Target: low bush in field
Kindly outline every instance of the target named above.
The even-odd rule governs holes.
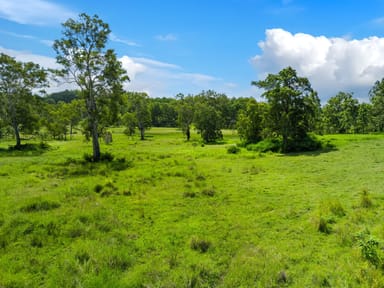
[[[235,145],[231,145],[233,146],[229,146],[227,149],[227,153],[232,154],[237,154],[241,151],[239,147]]]
[[[255,144],[249,144],[245,147],[248,151],[265,152],[280,152],[281,150],[281,140],[277,138],[269,138],[271,139],[266,139],[259,142]]]
[[[317,139],[315,135],[309,134],[304,137],[298,140],[292,139],[288,139],[287,147],[285,147],[285,152],[298,152],[315,151],[321,149],[322,145],[321,141]],[[278,138],[267,138],[255,144],[248,144],[246,147],[247,150],[265,153],[266,152],[279,152],[283,151],[283,144],[282,140],[279,136]]]

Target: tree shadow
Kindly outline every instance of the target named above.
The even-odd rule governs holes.
[[[328,143],[323,147],[319,148],[318,150],[310,151],[303,151],[291,152],[283,153],[282,156],[312,156],[310,157],[318,156],[328,153],[338,151],[338,150],[335,145],[331,144],[332,143]]]
[[[7,148],[0,148],[0,157],[24,157],[39,156],[51,149],[51,146],[46,143],[43,142],[39,143],[31,143],[23,144],[18,146],[16,145],[12,145]]]

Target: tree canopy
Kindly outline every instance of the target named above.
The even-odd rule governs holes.
[[[84,13],[81,13],[78,20],[68,19],[63,25],[63,37],[55,41],[53,46],[56,53],[57,62],[63,67],[59,74],[68,80],[76,83],[80,90],[80,97],[84,98],[87,114],[87,122],[86,131],[92,140],[93,148],[93,161],[100,161],[99,128],[100,122],[104,121],[109,122],[117,111],[115,106],[122,93],[122,84],[129,79],[121,64],[118,60],[114,51],[106,48],[108,37],[111,31],[108,24],[104,22],[96,15],[91,17]]]
[[[296,148],[300,142],[307,138],[307,134],[311,129],[320,108],[320,101],[316,93],[312,88],[308,79],[304,77],[299,77],[293,68],[288,67],[275,74],[269,74],[265,80],[257,81],[253,81],[252,84],[266,91],[261,95],[266,98],[269,105],[268,123],[272,132],[282,137],[282,151],[285,152],[296,150]]]
[[[39,66],[40,65],[30,62],[20,62],[5,54],[1,53],[0,56],[0,117],[5,123],[13,128],[16,141],[16,147],[20,147],[21,143],[20,130],[33,130],[36,126],[38,122],[37,109],[36,110],[38,99],[33,96],[33,90],[36,89],[42,88],[48,85],[47,78],[47,71]]]

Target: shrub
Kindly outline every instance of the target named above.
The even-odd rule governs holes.
[[[362,256],[369,262],[375,266],[377,268],[381,262],[380,256],[379,255],[377,251],[379,244],[379,242],[371,236],[369,231],[365,230],[357,234],[358,243],[361,249]]]
[[[208,250],[211,246],[211,242],[207,240],[198,238],[199,237],[193,237],[190,242],[190,248],[193,250],[201,252],[199,253],[204,253],[208,251]]]
[[[103,185],[99,184],[98,184],[94,187],[94,191],[97,193],[100,193],[103,189]]]
[[[227,148],[227,153],[232,154],[236,154],[240,152],[240,148],[238,146],[234,145],[230,146]]]
[[[301,138],[298,140],[293,140],[289,141],[287,151],[285,152],[297,152],[314,151],[319,150],[322,146],[321,141],[320,141],[312,134],[307,134],[306,136]]]
[[[249,151],[264,152],[262,153],[269,152],[280,152],[281,150],[281,140],[278,138],[269,138],[259,142],[256,144],[250,144],[246,146],[246,149]]]

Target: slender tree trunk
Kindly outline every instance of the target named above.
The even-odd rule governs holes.
[[[144,130],[146,130],[142,127],[139,128],[141,137],[140,139],[142,140],[145,140],[144,134]]]
[[[88,107],[89,123],[90,121],[89,126],[92,139],[93,151],[93,161],[96,162],[100,161],[101,154],[100,150],[100,146],[98,136],[98,130],[97,109],[96,104],[93,93],[91,88],[88,92],[89,93],[89,97],[87,100]]]
[[[187,141],[191,140],[190,139],[190,135],[191,137],[190,132],[190,128],[188,125],[186,129],[186,133]]]
[[[21,145],[21,141],[19,129],[17,124],[15,123],[12,125],[14,130],[16,141],[16,146],[18,149]]]
[[[93,159],[96,163],[97,162],[100,160],[101,153],[100,152],[100,146],[99,142],[98,137],[97,121],[94,119],[92,119],[91,128],[92,139],[93,151]]]

